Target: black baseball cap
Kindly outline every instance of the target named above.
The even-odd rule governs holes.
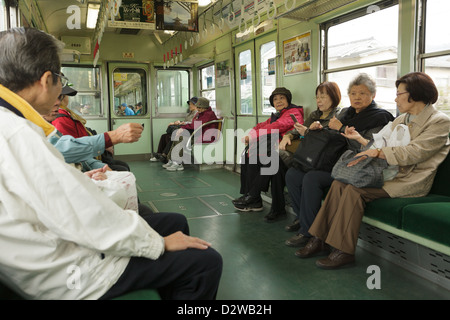
[[[68,85],[66,85],[66,86],[62,88],[62,92],[61,93],[62,95],[75,96],[77,94],[77,90],[74,89]]]
[[[198,98],[197,97],[194,97],[190,98],[187,102],[187,104],[192,103],[195,105],[198,101]]]

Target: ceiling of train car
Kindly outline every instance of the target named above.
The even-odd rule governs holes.
[[[88,3],[99,2],[102,0],[29,0],[25,2],[30,3],[34,1],[38,7],[36,11],[40,13],[43,22],[46,26],[48,32],[59,38],[62,36],[76,36],[93,37],[94,33],[94,29],[87,29],[86,24]],[[304,1],[293,1],[294,7],[277,15],[276,19],[283,17],[303,21],[308,20],[356,1],[357,0],[306,0]],[[153,30],[131,29],[106,27],[105,32],[109,32],[125,34],[150,35],[154,34],[157,39],[160,43],[164,42],[170,38],[170,34],[165,33],[161,30]],[[71,6],[77,6],[79,10],[80,21],[79,28],[69,28],[67,22],[73,12],[67,10]],[[199,18],[204,10],[208,10],[208,6],[204,7],[198,7]],[[224,0],[219,4],[223,7],[227,6],[232,0]]]
[[[92,35],[93,31],[94,30],[86,28],[87,4],[82,4],[76,0],[36,0],[37,5],[48,32],[59,38],[61,35],[82,36],[87,36]],[[69,17],[67,10],[72,5],[80,7],[80,28],[69,29],[66,24]]]
[[[35,0],[38,7],[38,10],[46,26],[48,32],[58,38],[62,36],[85,36],[92,37],[95,29],[88,29],[86,26],[88,2],[92,2],[94,1],[82,0]],[[119,28],[111,28],[107,27],[104,32],[109,32],[127,34],[136,34],[140,35],[151,34],[156,34],[160,41],[164,41],[171,37],[169,35],[164,33],[164,31],[158,30],[138,30]],[[80,10],[80,28],[70,28],[67,26],[67,22],[71,15],[72,11],[67,12],[70,6],[77,6]],[[199,7],[199,16],[206,7]]]

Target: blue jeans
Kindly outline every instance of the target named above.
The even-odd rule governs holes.
[[[308,231],[314,220],[321,206],[324,195],[333,181],[330,172],[322,171],[314,171],[304,172],[299,169],[291,167],[286,174],[286,184],[291,199],[293,208],[299,220],[300,226],[299,233],[309,237],[310,235]]]

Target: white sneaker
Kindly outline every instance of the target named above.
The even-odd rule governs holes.
[[[173,163],[172,159],[171,161],[170,159],[167,163],[162,165],[163,168],[167,168],[170,167]]]
[[[174,162],[172,162],[174,163],[170,166],[166,168],[169,171],[180,171],[184,170],[184,168],[182,164],[178,164]]]
[[[150,158],[151,163],[152,162],[155,162],[160,161],[155,157],[154,156]]]

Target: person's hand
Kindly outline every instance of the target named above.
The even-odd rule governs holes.
[[[343,125],[340,120],[339,121],[336,117],[332,117],[334,118],[330,119],[329,124],[330,125],[328,125],[330,129],[336,130],[340,130]]]
[[[186,235],[180,231],[178,231],[168,236],[164,237],[165,245],[165,251],[177,251],[184,250],[190,248],[200,249],[204,250],[211,246],[211,244],[204,240]]]
[[[96,180],[104,180],[107,178],[106,173],[106,171],[111,171],[111,170],[108,165],[106,165],[101,168],[85,172],[84,174],[90,178]]]
[[[294,124],[294,129],[296,129],[299,134],[303,136],[304,136],[307,129],[307,127],[303,125],[298,122],[297,122],[295,123]]]
[[[349,139],[356,140],[360,140],[362,137],[357,130],[353,127],[346,127],[344,133],[342,133],[340,134]]]
[[[97,172],[92,175],[91,179],[98,181],[106,180],[107,178],[107,177],[106,173],[101,172]]]
[[[323,127],[319,121],[317,121],[313,122],[309,127],[309,130],[319,130],[323,129]]]
[[[288,134],[286,134],[286,136],[285,134],[279,144],[279,149],[282,150],[286,150],[286,146],[289,145],[291,145],[291,140]]]
[[[140,139],[143,129],[144,129],[142,125],[137,123],[127,123],[120,126],[115,130],[111,131],[108,132],[109,137],[110,136],[112,144],[114,145],[118,143],[130,143],[138,141]]]
[[[350,167],[355,165],[361,161],[368,158],[368,157],[372,157],[374,158],[379,157],[381,152],[376,149],[369,149],[367,150],[366,150],[355,155],[355,158],[358,158],[348,163],[347,167]]]
[[[345,132],[340,134],[343,136],[349,139],[355,140],[361,144],[363,146],[367,146],[370,141],[366,139],[362,136],[360,134],[354,127],[346,127],[344,131]]]

